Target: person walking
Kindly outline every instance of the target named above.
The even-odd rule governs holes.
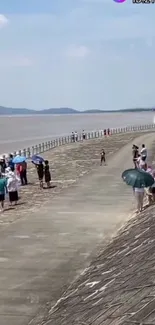
[[[38,165],[36,165],[38,176],[40,184],[40,188],[43,188],[43,184],[44,170],[44,166],[42,161],[40,161]]]
[[[105,152],[103,148],[102,151],[100,154],[101,155],[100,164],[102,167],[104,161],[104,164],[106,164]]]
[[[137,202],[137,208],[136,213],[140,213],[141,212],[143,208],[144,192],[144,188],[136,188],[135,186],[134,190],[134,194]]]
[[[14,172],[10,171],[7,174],[7,190],[9,194],[9,197],[10,205],[12,205],[12,203],[16,203],[14,204],[17,205],[18,199],[18,192],[19,180],[17,176],[16,176]]]
[[[48,160],[45,160],[45,183],[47,184],[47,188],[50,188],[51,176],[49,168],[49,164]]]
[[[2,176],[1,172],[0,175],[0,209],[2,213],[4,210],[4,205],[5,197],[7,182],[6,178]]]

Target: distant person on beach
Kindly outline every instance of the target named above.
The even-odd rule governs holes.
[[[82,135],[84,141],[86,138],[86,134],[84,130],[83,129]]]
[[[100,154],[101,155],[100,164],[102,166],[104,162],[104,166],[106,163],[105,152],[103,148]]]
[[[104,136],[108,135],[107,134],[107,132],[105,128],[104,130]]]
[[[75,142],[79,141],[78,140],[78,136],[77,131],[74,132]]]
[[[40,188],[43,188],[43,184],[44,170],[44,166],[42,162],[40,161],[38,165],[36,165],[38,176],[40,184]]]
[[[7,162],[8,167],[10,167],[13,172],[15,169],[15,164],[13,162],[13,156],[14,155],[10,154],[8,160],[8,164]]]
[[[3,213],[4,209],[4,205],[5,197],[7,182],[6,178],[3,177],[1,173],[0,174],[0,209]]]
[[[133,159],[134,167],[137,168],[137,160],[139,153],[138,149],[139,149],[137,146],[133,144],[132,149],[132,153]]]
[[[71,141],[74,142],[75,142],[75,137],[74,132],[72,132],[71,137]]]
[[[49,168],[49,164],[48,160],[45,160],[45,167],[44,171],[45,179],[45,183],[47,184],[47,188],[50,188],[51,176],[51,174]]]
[[[110,136],[110,129],[108,127],[107,132],[108,136]]]
[[[146,160],[147,156],[147,150],[144,143],[143,145],[142,143],[142,147],[141,152],[140,152],[142,157],[145,157]]]
[[[18,190],[19,182],[18,178],[15,174],[15,173],[10,170],[9,172],[8,170],[7,177],[7,190],[9,194],[9,198],[10,204],[11,206],[14,202],[15,204],[16,205],[17,205],[18,199]]]

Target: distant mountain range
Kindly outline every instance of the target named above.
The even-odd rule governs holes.
[[[11,108],[0,106],[0,115],[39,115],[37,114],[43,115],[58,114],[56,115],[63,114],[93,114],[110,113],[119,112],[123,113],[128,112],[140,112],[151,111],[154,109],[152,108],[137,108],[117,110],[109,110],[111,111],[106,110],[102,110],[94,109],[90,110],[80,111],[70,108],[52,108],[40,110],[41,111],[31,109],[21,108]]]

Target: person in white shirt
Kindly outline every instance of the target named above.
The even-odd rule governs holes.
[[[136,212],[139,213],[141,212],[143,208],[144,192],[144,188],[136,188],[135,186],[134,191],[135,196],[137,203],[137,208]]]
[[[147,158],[147,150],[144,143],[143,145],[142,143],[141,156]]]

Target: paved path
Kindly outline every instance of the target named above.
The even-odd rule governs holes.
[[[0,234],[0,324],[5,325],[27,325],[45,303],[50,300],[54,304],[69,284],[81,271],[88,263],[92,251],[99,243],[113,234],[127,218],[131,207],[132,193],[131,189],[125,186],[121,180],[120,175],[123,169],[131,166],[131,144],[120,150],[109,163],[108,166],[95,169],[91,175],[85,177],[76,185],[68,189],[58,197],[55,197],[50,204],[38,211],[38,213],[31,214],[4,229]],[[140,144],[145,141],[146,144],[151,145],[154,135],[149,134],[141,137],[135,143]]]

